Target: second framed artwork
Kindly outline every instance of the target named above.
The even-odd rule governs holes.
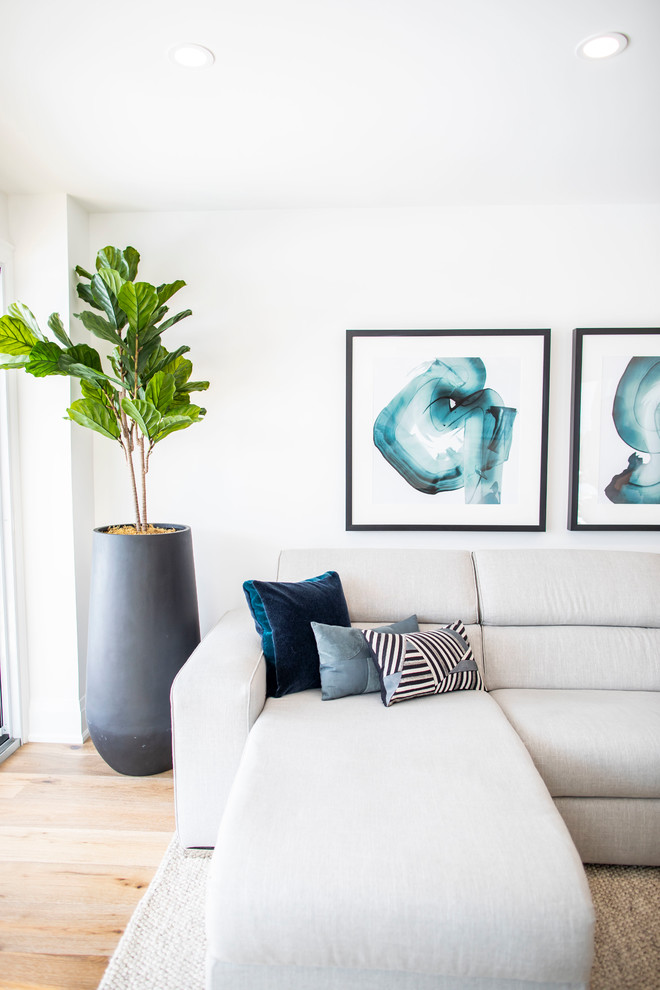
[[[575,329],[573,341],[572,451],[568,525],[570,530],[660,530],[660,328],[635,329]]]
[[[346,526],[348,530],[496,530],[545,531],[546,522],[547,449],[550,330],[381,330],[347,332],[347,459]]]

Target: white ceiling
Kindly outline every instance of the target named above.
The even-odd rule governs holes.
[[[636,203],[660,202],[660,0],[110,0],[0,0],[0,190],[7,193],[68,192],[94,210],[140,210],[513,203]],[[631,39],[626,52],[610,60],[591,63],[575,56],[575,47],[582,38],[607,30],[625,32]],[[166,56],[171,46],[185,40],[212,48],[217,60],[211,69],[194,71],[176,67]]]

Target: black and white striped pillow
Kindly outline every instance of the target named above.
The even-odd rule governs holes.
[[[460,690],[484,690],[484,685],[470,646],[464,625],[458,620],[450,625],[425,632],[398,634],[368,630],[362,632],[373,653],[380,679],[382,700],[385,706],[416,697]]]

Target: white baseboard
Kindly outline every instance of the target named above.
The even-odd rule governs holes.
[[[51,701],[45,700],[32,700],[29,709],[29,728],[27,741],[76,745],[83,743],[88,736],[86,720],[79,701],[73,704],[64,703],[60,700]]]

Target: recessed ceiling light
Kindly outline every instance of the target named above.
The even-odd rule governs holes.
[[[576,52],[579,56],[590,60],[609,58],[622,52],[628,44],[629,39],[626,35],[616,32],[610,32],[587,38],[578,45]]]
[[[169,56],[175,63],[186,68],[203,68],[211,66],[215,60],[214,54],[207,48],[198,44],[188,43],[177,45],[170,49]]]

